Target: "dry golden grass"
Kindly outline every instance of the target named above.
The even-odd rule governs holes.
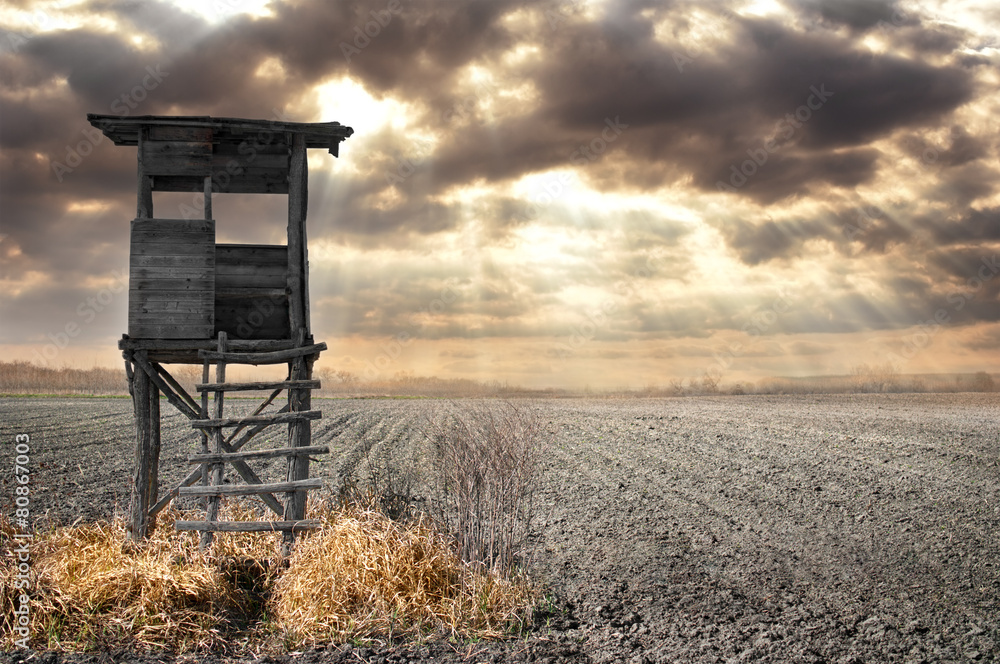
[[[454,544],[425,519],[406,524],[392,521],[381,513],[355,505],[333,507],[318,503],[311,512],[325,524],[313,535],[301,537],[286,569],[280,562],[280,534],[219,533],[209,551],[198,552],[198,534],[173,531],[173,520],[199,518],[198,514],[164,510],[147,543],[138,547],[129,542],[125,520],[58,528],[36,534],[31,547],[31,646],[37,649],[77,651],[123,647],[138,650],[188,651],[272,647],[310,642],[443,635],[476,638],[500,637],[527,623],[534,597],[531,587],[522,581],[472,575],[455,554]],[[15,561],[9,555],[0,560],[0,601],[10,608],[21,591],[14,591]],[[17,638],[10,610],[0,613],[0,650],[11,650]],[[227,503],[221,517],[230,520],[257,518],[256,511],[239,503]],[[0,543],[8,550],[14,530],[0,517]]]
[[[288,567],[275,582],[272,604],[274,622],[286,643],[298,645],[317,642],[404,637],[421,638],[433,635],[466,638],[497,638],[527,625],[535,595],[525,580],[476,575],[460,559],[454,544],[425,519],[401,525],[375,510],[351,506],[325,514],[323,530],[298,544]]]
[[[221,641],[223,607],[230,601],[231,591],[215,564],[190,545],[190,538],[167,527],[156,528],[147,545],[140,547],[129,544],[124,521],[59,528],[36,535],[32,548],[31,644],[38,649],[79,650],[127,645],[137,648],[167,648],[183,650],[217,646]],[[6,628],[2,645],[10,647],[12,635]],[[5,564],[0,574],[5,577],[14,573],[12,566]]]

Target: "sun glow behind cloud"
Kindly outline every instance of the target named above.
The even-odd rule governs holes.
[[[135,165],[118,150],[100,150],[56,188],[49,167],[78,142],[82,115],[119,91],[101,67],[125,63],[117,77],[134,79],[146,54],[161,56],[171,75],[135,112],[194,114],[252,107],[261,118],[276,104],[301,121],[338,121],[356,129],[335,160],[323,150],[310,151],[310,247],[314,329],[360,365],[418,315],[420,340],[394,366],[480,378],[530,376],[538,385],[600,377],[611,384],[657,382],[672,374],[697,373],[732,343],[746,344],[726,372],[732,379],[776,373],[844,372],[853,361],[878,362],[942,305],[954,318],[935,338],[935,351],[918,354],[912,369],[944,362],[941,353],[966,363],[989,336],[994,283],[980,288],[962,311],[952,310],[945,297],[967,285],[982,258],[998,247],[992,224],[1000,201],[995,117],[1000,113],[994,9],[986,2],[898,4],[899,18],[880,3],[738,0],[716,6],[676,3],[640,8],[619,2],[570,2],[512,7],[490,2],[474,14],[466,3],[408,3],[383,34],[346,64],[338,47],[359,19],[382,4],[229,2],[173,2],[191,16],[169,13],[159,3],[132,4],[36,3],[27,12],[4,6],[0,18],[8,27],[54,35],[10,56],[9,65],[21,77],[2,90],[15,139],[3,155],[6,200],[20,200],[25,226],[3,241],[14,274],[51,274],[48,281],[8,282],[5,320],[29,320],[33,302],[52,302],[62,289],[100,287],[109,257],[127,254],[120,223]],[[825,80],[837,94],[738,191],[719,192],[714,184],[774,132],[775,122],[803,101],[804,90]],[[256,202],[233,207],[219,234],[229,241],[280,241],[282,206]],[[593,141],[605,118],[618,116],[631,127],[586,165],[572,160],[573,149]],[[611,313],[571,354],[559,350],[608,305]],[[788,297],[789,308],[751,338],[744,327],[772,311],[777,297]],[[448,286],[460,294],[438,313],[422,311]],[[37,240],[69,233],[68,247]],[[45,137],[26,119],[45,118]],[[35,7],[49,15],[43,26],[31,13]],[[87,293],[64,295],[70,308]],[[121,62],[99,62],[104,48]],[[857,209],[880,213],[859,221]],[[78,254],[83,243],[100,258]],[[690,58],[679,69],[674,53]]]

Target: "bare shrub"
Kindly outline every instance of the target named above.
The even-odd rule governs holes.
[[[854,391],[865,393],[882,393],[899,391],[899,374],[892,362],[886,362],[878,365],[859,364],[852,367],[851,374],[854,387]]]
[[[435,477],[442,502],[440,519],[457,539],[461,556],[465,562],[504,574],[512,572],[526,558],[528,538],[535,508],[534,501],[541,450],[541,424],[536,413],[508,402],[481,402],[459,406],[455,403],[449,412],[431,422],[429,433],[434,453]]]
[[[718,392],[718,386],[720,381],[720,377],[714,377],[707,373],[705,373],[700,382],[702,390],[707,393],[712,394]]]

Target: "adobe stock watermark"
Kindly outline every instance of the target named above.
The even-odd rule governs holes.
[[[102,289],[95,295],[87,297],[79,303],[75,310],[76,318],[67,322],[59,329],[54,332],[49,332],[46,336],[49,341],[40,349],[32,349],[32,356],[36,363],[43,367],[47,366],[58,357],[60,353],[71,345],[73,339],[79,336],[84,329],[95,321],[101,312],[108,308],[118,295],[125,291],[128,280],[128,275],[116,269],[110,272],[114,278],[111,285]]]
[[[277,129],[263,128],[255,135],[245,139],[237,146],[237,154],[243,158],[234,157],[228,160],[224,169],[213,169],[211,176],[211,191],[215,193],[223,191],[230,183],[233,176],[243,174],[247,166],[253,163],[262,149],[272,144],[278,131]],[[205,191],[193,192],[190,204],[182,203],[178,206],[178,211],[182,218],[187,220],[204,218]],[[285,112],[275,107],[272,110],[271,126],[278,122],[295,122]]]
[[[442,112],[442,120],[448,124],[469,120],[476,109],[483,103],[494,99],[498,91],[497,86],[487,81],[477,83],[473,91],[463,96],[446,110]]]
[[[445,281],[445,285],[440,291],[437,297],[433,299],[418,312],[412,313],[405,329],[400,331],[391,337],[389,341],[380,345],[380,353],[372,360],[366,359],[362,376],[369,381],[375,381],[396,362],[407,348],[419,337],[426,326],[428,316],[437,316],[443,313],[459,299],[461,294],[456,287],[459,279],[452,277]]]
[[[679,72],[683,74],[686,66],[692,63],[705,53],[705,49],[688,47],[682,50],[676,50],[672,51],[672,58]],[[733,21],[738,15],[728,9],[723,9],[720,14],[723,26]]]
[[[786,144],[778,140],[787,141],[812,118],[814,112],[822,108],[835,93],[826,89],[823,83],[818,88],[814,85],[810,87],[810,94],[802,105],[798,106],[794,111],[786,114],[775,126],[775,135],[765,140],[760,147],[747,149],[748,159],[737,165],[731,164],[729,183],[718,180],[716,186],[718,191],[735,192],[746,184],[767,162],[770,156],[780,150]]]
[[[574,326],[566,341],[555,344],[552,354],[560,358],[567,358],[572,356],[585,345],[594,339],[601,330],[610,324],[613,317],[619,310],[621,300],[637,293],[637,281],[651,277],[663,268],[663,259],[650,255],[639,269],[627,279],[617,281],[612,288],[616,296],[606,298],[596,307],[585,313],[585,320]]]
[[[3,609],[13,608],[12,630],[20,637],[13,642],[21,649],[27,649],[30,632],[31,598],[29,593],[31,589],[31,551],[29,545],[32,539],[31,522],[30,435],[25,432],[14,435],[13,482],[13,494],[15,510],[11,525],[16,525],[20,532],[14,532],[10,538],[11,550],[10,556],[14,559],[12,571],[17,573],[10,580],[10,603],[14,606]]]
[[[746,323],[741,327],[741,331],[753,338],[763,335],[784,315],[791,311],[793,303],[785,291],[780,290],[769,306],[754,313]],[[720,380],[725,371],[731,367],[735,360],[748,351],[749,347],[738,341],[729,344],[723,352],[714,352],[712,357],[715,361],[706,368],[704,375],[716,381]]]
[[[111,112],[122,118],[127,117],[143,101],[147,98],[149,93],[156,89],[170,73],[162,70],[162,65],[146,66],[147,74],[133,87],[111,102],[110,107]],[[93,152],[94,148],[104,140],[104,135],[97,127],[89,126],[80,131],[84,138],[74,145],[66,145],[66,155],[63,162],[56,162],[50,165],[58,182],[62,182],[65,176],[71,173]]]
[[[360,54],[392,21],[394,16],[398,16],[402,10],[402,0],[389,0],[384,10],[371,10],[369,14],[372,20],[367,21],[363,24],[355,25],[353,31],[354,37],[351,44],[342,40],[339,45],[347,63],[350,63],[352,58]]]
[[[939,307],[928,320],[918,322],[917,331],[907,335],[902,340],[898,352],[889,352],[886,358],[898,372],[922,351],[933,345],[934,338],[944,327],[952,321],[952,314],[947,307]],[[991,257],[982,257],[974,276],[967,279],[966,284],[970,290],[964,292],[952,290],[945,298],[952,311],[957,312],[962,311],[969,302],[974,299],[981,290],[1000,273],[1000,263],[996,254]]]
[[[6,39],[10,53],[16,53],[39,34],[47,30],[55,27],[55,23],[50,15],[40,10],[36,10],[29,15],[26,22],[30,25],[28,29],[20,32],[16,31],[7,31]]]
[[[554,9],[546,9],[544,13],[546,19],[551,30],[557,29],[561,24],[565,22],[576,12],[580,11],[584,6],[583,0],[560,0]]]
[[[843,232],[848,241],[852,241],[858,236],[868,232],[872,229],[876,221],[886,217],[884,211],[876,205],[860,205],[853,210],[855,216],[854,220],[855,224],[849,223],[845,224],[843,228]]]
[[[588,142],[581,145],[569,155],[569,161],[576,166],[584,166],[600,158],[605,152],[630,125],[621,121],[620,116],[613,118],[605,118],[605,126],[600,133]],[[548,206],[563,195],[572,179],[571,175],[567,173],[562,173],[549,179],[543,186],[544,191],[533,197],[520,215],[522,219],[527,220],[537,219],[543,208]]]

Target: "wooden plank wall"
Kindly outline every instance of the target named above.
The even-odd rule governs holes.
[[[206,339],[215,336],[215,222],[210,220],[152,219],[136,219],[132,221],[130,262],[129,337],[136,339]]]
[[[284,245],[218,244],[216,248],[215,305],[216,332],[225,331],[232,339],[291,339],[289,323],[287,286],[288,250]]]
[[[201,192],[204,187],[204,177],[211,175],[213,193],[264,193],[287,194],[289,190],[288,175],[288,146],[282,142],[265,145],[224,143],[215,145],[184,142],[150,142],[144,148],[144,160],[149,163],[147,170],[153,177],[153,190],[169,192]]]

